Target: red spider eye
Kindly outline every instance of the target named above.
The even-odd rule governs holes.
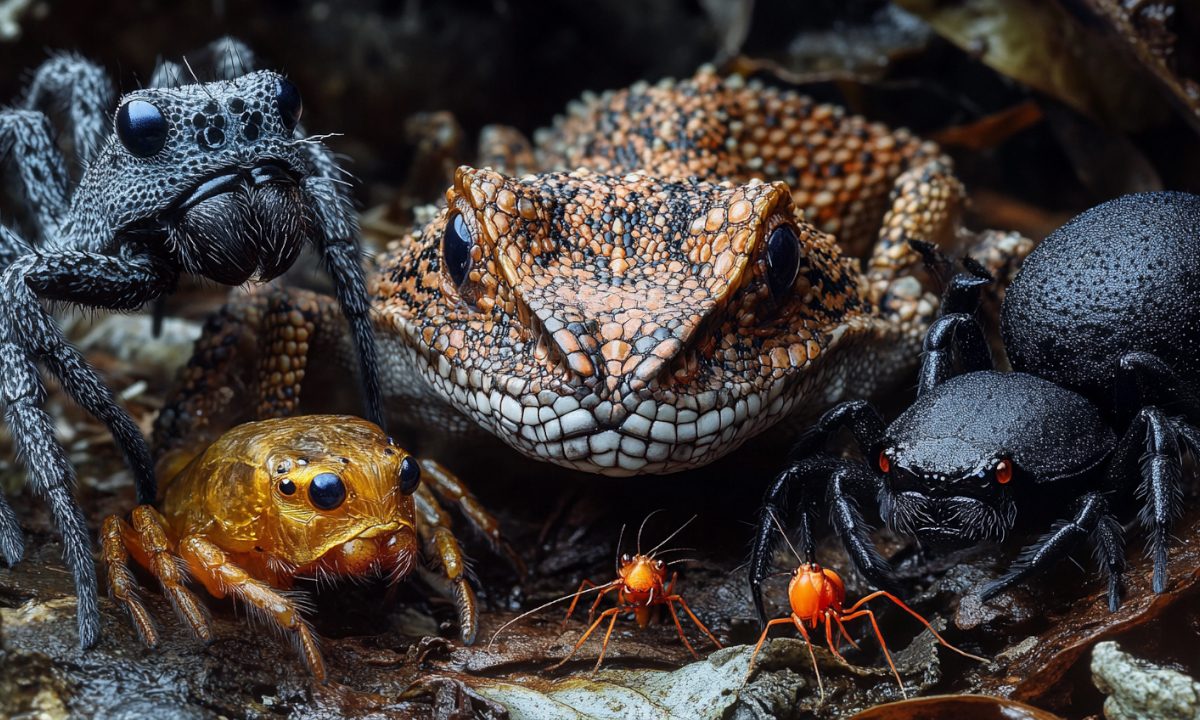
[[[878,458],[878,465],[880,470],[884,473],[890,473],[891,464],[889,459],[886,454],[886,451],[881,451]]]
[[[999,462],[995,468],[994,472],[997,482],[1001,484],[1006,484],[1010,482],[1012,478],[1013,468],[1011,462],[1005,458]]]

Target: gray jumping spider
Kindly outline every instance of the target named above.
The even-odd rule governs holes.
[[[67,341],[42,301],[130,311],[173,292],[180,274],[192,274],[228,284],[276,277],[290,267],[305,242],[311,242],[322,256],[356,339],[369,417],[379,424],[382,418],[376,356],[358,251],[356,218],[330,151],[300,130],[301,96],[290,81],[271,71],[249,72],[249,51],[228,38],[210,46],[217,81],[184,85],[180,66],[161,62],[147,88],[123,96],[112,113],[113,88],[100,67],[73,55],[58,55],[40,66],[18,108],[0,112],[0,159],[10,159],[24,188],[31,240],[0,224],[0,392],[6,420],[35,490],[45,497],[63,537],[65,558],[77,590],[79,638],[85,648],[96,641],[99,629],[95,571],[84,516],[73,495],[75,473],[56,438],[52,420],[40,407],[46,395],[35,361],[55,376],[74,401],[107,425],[133,472],[140,504],[155,501],[156,489],[150,455],[144,438],[97,373]],[[0,549],[10,566],[22,556],[24,542],[14,512],[0,494]],[[76,162],[84,169],[74,192],[48,117],[49,112],[65,117]]]

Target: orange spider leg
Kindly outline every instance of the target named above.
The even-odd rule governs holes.
[[[252,577],[243,569],[232,562],[224,551],[203,536],[192,535],[184,538],[180,543],[179,552],[193,573],[215,597],[222,598],[231,593],[254,611],[260,612],[278,628],[292,637],[299,652],[315,678],[322,683],[326,678],[326,670],[315,635],[301,614],[295,599],[282,594],[267,584]]]
[[[604,619],[607,617],[612,617],[614,623],[616,618],[623,609],[619,606],[604,611],[587,629],[577,642],[569,654],[561,660],[550,667],[549,670],[555,670],[563,665],[572,658]],[[600,657],[603,657],[603,649]]]
[[[123,530],[129,527],[122,519],[114,515],[108,517],[104,520],[100,536],[102,549],[101,556],[106,569],[107,586],[110,597],[125,607],[129,613],[137,633],[144,644],[153,647],[157,645],[158,638],[154,623],[149,613],[139,598],[139,585],[129,569],[129,556],[123,541]]]
[[[844,614],[842,618],[843,621],[849,621],[865,615],[869,620],[895,678],[899,687],[903,697],[907,700],[907,694],[902,681],[894,664],[890,653],[880,629],[877,623],[874,613],[868,609],[864,609]]]
[[[869,601],[880,596],[885,597],[915,618],[931,632],[940,644],[963,656],[982,662],[987,662],[987,659],[964,651],[951,644],[942,637],[923,616],[916,612],[895,596],[888,592],[880,590],[872,593],[858,600],[847,612],[852,613]]]
[[[195,636],[203,642],[209,642],[212,638],[207,612],[203,604],[186,586],[188,578],[186,572],[174,554],[172,544],[167,535],[167,521],[153,506],[144,505],[135,507],[130,514],[130,523],[118,521],[123,543],[137,562],[151,572],[158,580],[163,591],[180,619],[187,624]]]

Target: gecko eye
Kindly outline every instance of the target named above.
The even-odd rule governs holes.
[[[1013,466],[1010,460],[1006,459],[1001,459],[994,469],[993,473],[996,480],[999,484],[1007,484],[1012,480],[1013,472]]]
[[[768,285],[772,296],[778,300],[785,299],[792,287],[798,274],[801,256],[799,241],[795,231],[790,225],[785,223],[778,226],[771,233],[767,241],[766,252]]]
[[[342,504],[346,495],[346,488],[340,477],[335,474],[326,472],[316,475],[312,480],[309,487],[309,496],[314,506],[322,510],[333,510]]]
[[[284,127],[289,131],[295,130],[301,117],[303,108],[300,93],[293,83],[284,78],[279,78],[276,87],[276,103]]]
[[[141,158],[148,158],[158,153],[165,145],[168,135],[168,124],[166,118],[156,106],[145,100],[135,99],[123,104],[117,112],[115,123],[118,137],[125,148],[134,155]]]
[[[419,463],[412,456],[407,456],[402,461],[399,470],[398,476],[400,489],[403,494],[410,495],[416,491],[421,478],[421,473]]]
[[[454,213],[447,220],[442,243],[442,257],[446,272],[456,287],[461,286],[465,281],[471,266],[471,250],[474,245],[474,241],[467,223],[460,213]]]

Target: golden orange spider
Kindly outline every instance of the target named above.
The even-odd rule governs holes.
[[[683,597],[674,591],[678,573],[673,571],[668,583],[667,570],[670,564],[656,557],[656,552],[689,524],[691,519],[647,553],[625,554],[620,557],[616,579],[600,586],[588,579],[583,580],[575,592],[540,606],[517,617],[500,628],[493,637],[493,641],[503,630],[527,616],[568,598],[573,598],[563,622],[568,622],[583,595],[589,592],[597,592],[589,612],[589,626],[568,655],[549,668],[553,671],[568,662],[607,617],[609,621],[593,672],[601,666],[617,619],[622,613],[632,612],[639,627],[645,628],[664,605],[670,614],[682,642],[696,659],[701,658],[686,637],[674,606],[676,602],[694,623],[719,650],[723,646],[713,634],[692,611]],[[613,592],[617,593],[617,605],[596,615],[601,599]]]
[[[883,590],[875,591],[860,599],[848,608],[844,608],[845,594],[844,584],[837,572],[814,563],[802,563],[793,571],[788,587],[788,596],[791,612],[789,616],[770,620],[766,625],[752,653],[745,678],[748,680],[753,671],[756,658],[772,626],[792,623],[806,642],[821,695],[824,698],[823,685],[806,623],[815,631],[819,623],[824,623],[824,633],[828,648],[839,659],[846,662],[833,640],[832,629],[835,623],[840,635],[856,648],[858,647],[846,630],[844,623],[860,617],[868,618],[902,694],[907,699],[907,694],[873,612],[863,606],[875,598],[885,597],[923,624],[943,646],[961,655],[982,662],[986,659],[961,650],[946,641],[923,616],[913,610],[893,594]]]

